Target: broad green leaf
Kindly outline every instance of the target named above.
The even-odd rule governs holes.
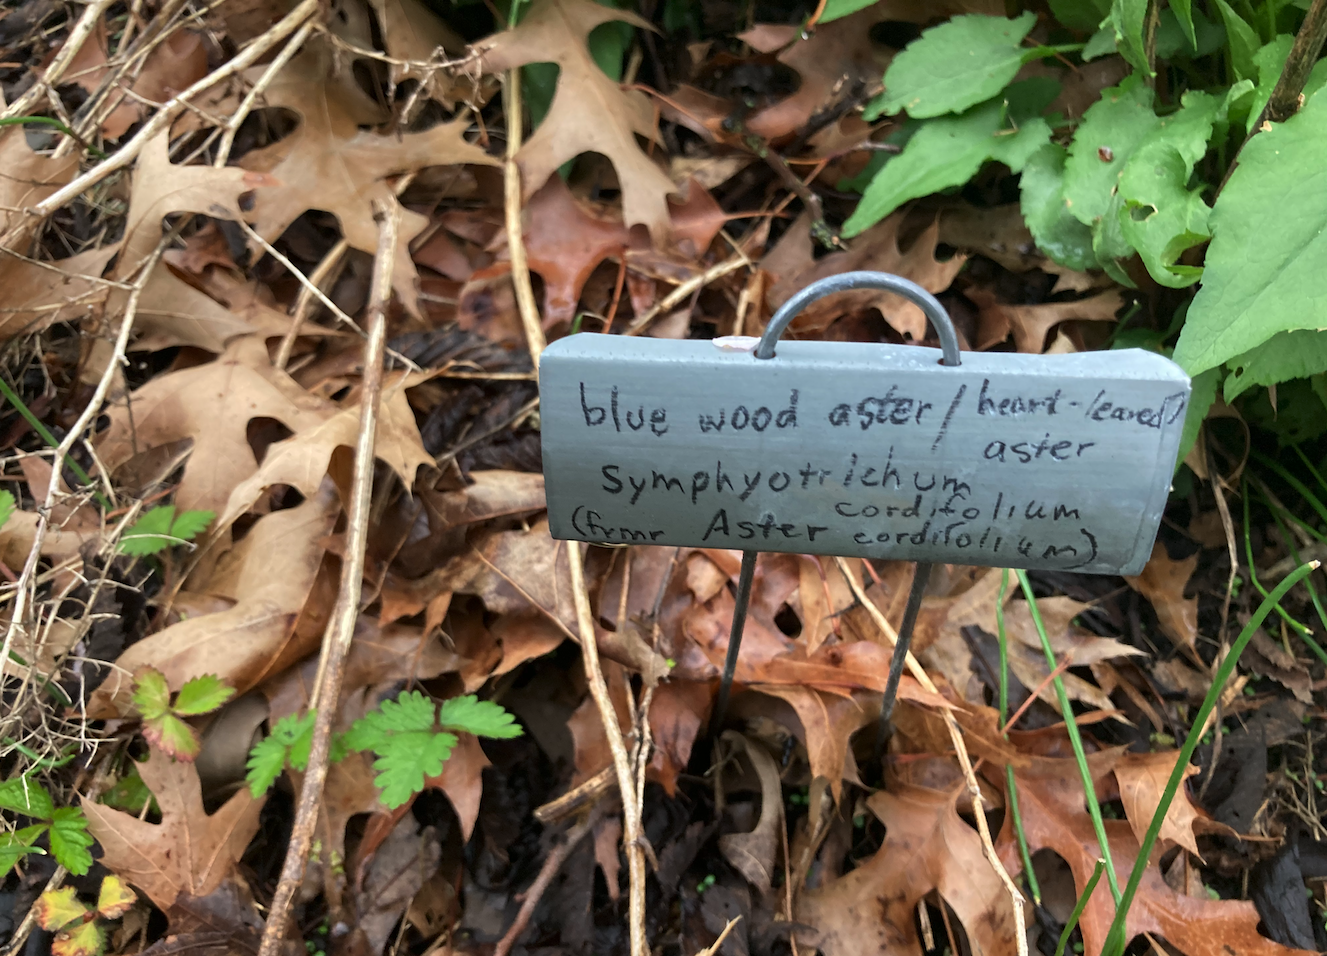
[[[1168,7],[1174,14],[1178,22],[1189,42],[1190,46],[1196,49],[1198,44],[1191,5],[1191,0],[1170,0]]]
[[[1110,21],[1115,33],[1116,43],[1121,54],[1137,71],[1151,75],[1144,45],[1144,27],[1150,0],[1113,0],[1110,15]]]
[[[101,956],[105,949],[105,933],[95,921],[91,921],[72,926],[56,934],[51,946],[51,956]]]
[[[54,806],[52,799],[46,788],[30,778],[21,776],[0,783],[0,809],[22,814],[48,822],[52,817]]]
[[[1039,248],[1055,262],[1080,271],[1096,267],[1097,261],[1092,251],[1092,238],[1090,229],[1070,214],[1064,200],[1063,187],[1066,150],[1057,144],[1047,143],[1030,157],[1023,170],[1020,183],[1022,214]]]
[[[201,748],[201,741],[197,732],[188,724],[173,713],[168,713],[156,718],[144,719],[142,727],[142,734],[149,744],[176,760],[190,762],[197,756]]]
[[[1083,32],[1095,31],[1110,14],[1112,0],[1050,0],[1049,4],[1052,12],[1058,22],[1071,29]]]
[[[45,823],[24,828],[12,833],[0,833],[0,879],[4,878],[14,867],[21,858],[30,853],[44,854],[44,850],[29,845],[47,829]]]
[[[394,735],[381,749],[374,749],[379,756],[373,765],[378,774],[374,781],[381,791],[380,799],[391,810],[404,804],[423,789],[425,778],[439,775],[458,739],[451,733],[411,731]]]
[[[1065,164],[1064,193],[1071,214],[1081,222],[1090,226],[1108,212],[1120,172],[1133,149],[1161,122],[1152,111],[1152,92],[1135,73],[1118,86],[1104,90],[1101,98],[1086,111],[1076,133]]]
[[[0,529],[5,525],[16,509],[16,502],[13,494],[8,491],[0,491]]]
[[[439,714],[439,723],[446,728],[468,732],[477,736],[500,738],[512,738],[521,736],[524,732],[512,714],[496,703],[489,701],[480,701],[474,694],[446,700],[442,703]]]
[[[1176,470],[1183,462],[1196,442],[1200,429],[1215,399],[1220,377],[1220,369],[1210,369],[1192,378],[1190,396],[1175,465]]]
[[[1120,219],[1125,204],[1117,189],[1111,193],[1106,213],[1093,223],[1092,230],[1093,252],[1103,270],[1115,281],[1129,288],[1135,288],[1136,284],[1121,263],[1134,255],[1135,250],[1124,237]]]
[[[144,669],[136,676],[133,693],[133,702],[145,720],[153,720],[161,717],[170,712],[170,690],[165,676],[157,669],[149,667]]]
[[[819,24],[825,24],[849,15],[872,5],[877,0],[827,0],[825,7],[819,20]]]
[[[57,808],[53,813],[48,836],[52,854],[59,863],[76,876],[86,875],[92,864],[92,858],[88,849],[94,842],[93,838],[87,831],[88,822],[81,809],[74,807]]]
[[[1081,59],[1086,62],[1117,52],[1117,43],[1114,26],[1107,26],[1098,30],[1089,40],[1081,52]]]
[[[104,919],[117,919],[124,915],[137,899],[136,894],[120,879],[113,875],[108,875],[103,880],[98,896],[97,911]]]
[[[89,912],[89,908],[77,899],[75,887],[67,886],[58,889],[45,891],[38,898],[34,906],[34,916],[39,926],[48,931],[57,931],[76,921],[82,921]]]
[[[170,532],[175,513],[174,505],[164,505],[146,511],[122,536],[119,543],[119,551],[124,554],[134,556],[142,556],[155,554],[176,543]]]
[[[1213,238],[1207,250],[1204,279],[1176,346],[1174,358],[1191,376],[1253,350],[1278,332],[1323,327],[1321,284],[1327,265],[1327,153],[1327,97],[1314,96],[1297,115],[1250,139],[1208,219]]]
[[[1037,20],[1030,10],[1015,20],[976,14],[957,16],[926,31],[893,59],[884,77],[885,91],[867,106],[864,116],[869,121],[883,114],[893,115],[905,110],[914,118],[927,118],[963,111],[994,96],[1012,81],[1026,60],[1022,41]]]
[[[1258,74],[1254,57],[1262,44],[1256,32],[1225,0],[1215,0],[1226,28],[1232,66],[1238,79],[1256,79]]]
[[[194,716],[208,713],[220,707],[235,694],[235,689],[221,681],[216,675],[207,674],[191,679],[182,686],[172,708],[177,715]]]
[[[208,510],[186,510],[178,515],[171,524],[171,535],[176,539],[184,541],[191,541],[199,534],[206,529],[216,516],[215,512]]]
[[[1301,329],[1278,333],[1255,349],[1231,359],[1226,364],[1231,371],[1224,382],[1224,398],[1228,403],[1253,386],[1267,386],[1297,378],[1308,378],[1327,371],[1327,331]]]
[[[856,235],[882,219],[907,201],[965,183],[974,176],[984,162],[994,159],[1003,162],[1015,171],[1020,170],[1030,155],[1047,142],[1050,134],[1050,128],[1042,118],[1031,119],[1016,130],[1003,128],[1003,102],[991,101],[975,107],[960,115],[943,117],[923,123],[900,154],[887,162],[867,187],[857,208],[844,224],[843,235],[849,237]]]

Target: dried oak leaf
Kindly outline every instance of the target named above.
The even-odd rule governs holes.
[[[1040,354],[1045,350],[1046,336],[1052,328],[1064,321],[1113,321],[1125,302],[1119,290],[1112,289],[1090,297],[1067,302],[1056,302],[1037,305],[1010,305],[999,302],[994,293],[984,288],[973,287],[965,293],[979,307],[979,322],[984,330],[997,329],[1012,329],[1017,352]],[[989,341],[995,333],[987,331],[982,335]],[[994,341],[1004,341],[1004,334]]]
[[[299,634],[296,625],[323,563],[326,536],[330,534],[341,507],[334,486],[330,480],[299,506],[262,516],[233,550],[222,556],[208,582],[206,595],[234,602],[228,609],[186,618],[134,644],[118,659],[116,671],[92,695],[87,707],[88,716],[109,717],[126,713],[130,700],[130,681],[125,677],[150,664],[165,674],[171,689],[179,689],[188,679],[205,674],[215,674],[242,694],[271,675],[278,673],[316,648],[320,634]]]
[[[724,856],[760,893],[768,903],[772,894],[776,858],[780,843],[780,833],[783,823],[783,802],[782,785],[778,765],[761,745],[734,731],[727,731],[721,737],[730,747],[743,749],[757,774],[761,789],[761,812],[755,828],[749,832],[723,834],[719,839],[719,847]]]
[[[5,300],[0,312],[0,339],[7,339],[20,334],[39,332],[58,322],[77,320],[94,314],[106,301],[113,287],[99,280],[107,264],[120,248],[118,243],[59,260],[44,263],[8,255],[0,259],[0,285],[5,291]]]
[[[1015,951],[1015,935],[1023,930],[1016,925],[1007,891],[983,854],[979,834],[958,815],[957,802],[966,792],[961,784],[948,792],[907,785],[874,794],[866,804],[886,827],[885,843],[877,853],[848,874],[817,889],[805,892],[796,906],[797,922],[811,928],[805,939],[827,956],[897,953],[921,956],[914,917],[918,903],[934,889],[953,910],[966,930],[974,954],[993,956]]]
[[[1141,842],[1151,822],[1179,756],[1178,750],[1148,753],[1126,753],[1115,763],[1114,772],[1124,810],[1136,838]],[[1163,846],[1178,844],[1201,859],[1196,843],[1196,833],[1213,832],[1236,835],[1233,829],[1212,819],[1203,809],[1192,803],[1186,785],[1181,781],[1180,789],[1169,806],[1159,834]],[[1198,773],[1199,767],[1190,764],[1185,771],[1185,778]]]
[[[193,439],[194,445],[175,496],[175,505],[179,511],[199,509],[221,512],[235,487],[257,471],[259,466],[247,437],[248,423],[255,418],[273,418],[296,433],[316,427],[334,415],[335,407],[300,388],[287,374],[272,367],[264,341],[258,336],[236,338],[214,362],[157,376],[135,391],[128,405],[116,406],[109,411],[110,426],[97,442],[99,458],[111,472],[138,453],[182,439]]]
[[[5,232],[22,217],[24,209],[36,205],[70,182],[78,170],[79,161],[76,154],[54,159],[33,151],[29,145],[23,127],[11,127],[0,136],[0,232]],[[0,108],[5,101],[0,93]],[[14,257],[6,256],[6,262]]]
[[[883,271],[906,277],[932,292],[945,291],[962,268],[967,257],[958,254],[943,262],[936,258],[939,230],[938,222],[931,224],[904,252],[899,247],[899,233],[906,211],[891,215],[853,240],[852,249],[815,258],[810,233],[810,217],[804,214],[789,229],[759,265],[773,278],[766,296],[771,313],[807,285],[822,278],[853,270]],[[793,329],[801,334],[825,330],[838,317],[854,311],[877,308],[893,328],[919,342],[927,338],[927,321],[919,306],[889,292],[865,289],[827,295],[804,309],[793,322]]]
[[[644,223],[659,245],[664,245],[670,231],[666,196],[678,190],[666,173],[638,147],[636,135],[658,142],[654,110],[644,93],[624,90],[601,70],[587,48],[590,31],[606,22],[623,21],[645,29],[654,29],[640,15],[584,0],[537,0],[517,28],[499,33],[479,43],[481,70],[492,74],[531,63],[554,62],[560,69],[556,91],[545,119],[517,155],[524,187],[524,198],[529,200],[561,165],[585,152],[597,152],[609,158],[617,172],[622,191],[623,217],[628,226]]]
[[[1154,543],[1151,555],[1141,574],[1124,578],[1129,586],[1144,596],[1154,608],[1162,631],[1179,647],[1193,648],[1197,637],[1198,619],[1198,598],[1184,599],[1184,592],[1198,562],[1198,553],[1179,561],[1172,560],[1163,544],[1159,541]]]
[[[393,84],[414,79],[423,85],[427,95],[451,108],[467,94],[461,78],[454,78],[452,71],[441,69],[428,69],[418,64],[432,60],[437,52],[461,52],[466,44],[439,16],[418,0],[369,0],[378,19],[384,45],[388,54],[396,60],[411,62],[391,64],[391,76]]]
[[[318,44],[303,51],[284,68],[265,92],[265,105],[293,110],[302,118],[298,130],[277,143],[245,154],[240,164],[246,168],[270,173],[281,185],[257,187],[250,217],[255,230],[268,241],[276,240],[300,215],[313,208],[335,214],[349,246],[371,253],[376,249],[379,231],[373,216],[373,202],[397,204],[401,215],[400,238],[393,273],[393,284],[409,312],[418,315],[417,275],[408,244],[428,226],[426,217],[399,207],[388,178],[427,167],[463,164],[497,165],[497,161],[463,138],[470,121],[464,117],[420,133],[384,134],[358,128],[373,109],[331,76],[331,56]]]
[[[140,776],[155,796],[161,811],[161,822],[157,825],[83,797],[81,806],[88,819],[88,829],[103,848],[102,865],[143,891],[173,922],[181,915],[173,912],[178,901],[203,899],[234,879],[237,864],[258,828],[262,800],[255,800],[246,787],[235,794],[213,815],[205,813],[198,774],[192,763],[175,761],[154,747],[147,761],[136,766]]]
[[[1161,937],[1172,947],[1189,956],[1290,956],[1306,952],[1283,947],[1258,933],[1259,916],[1253,903],[1245,901],[1212,901],[1175,893],[1154,863],[1147,868],[1126,920],[1126,942],[1145,932]],[[1081,779],[1073,759],[1032,758],[1027,766],[1015,770],[1023,826],[1031,853],[1050,848],[1064,859],[1073,873],[1075,894],[1082,893],[1101,854],[1091,821],[1085,809]],[[1085,953],[1100,953],[1115,910],[1110,895],[1099,888],[1091,897],[1080,919]],[[1129,822],[1106,819],[1105,827],[1116,872],[1123,878],[1133,866],[1140,847]],[[1011,818],[1007,815],[996,847],[1011,875],[1023,868]],[[1119,750],[1088,755],[1094,780],[1101,781],[1119,757]]]

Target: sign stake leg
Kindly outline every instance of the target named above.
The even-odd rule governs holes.
[[[740,649],[749,602],[758,552],[744,550],[740,570],[730,635],[723,672],[711,722],[711,735],[717,734],[721,729],[725,716]]]
[[[891,731],[891,720],[899,684],[927,583],[933,567],[932,562],[917,562],[897,640],[892,656],[882,701],[882,707],[877,738],[876,755],[878,759],[883,758],[886,744]]]

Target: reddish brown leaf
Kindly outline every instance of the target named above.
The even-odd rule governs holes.
[[[1150,559],[1140,575],[1126,578],[1127,583],[1146,598],[1152,604],[1163,632],[1179,647],[1193,648],[1197,637],[1198,617],[1198,598],[1184,599],[1184,592],[1198,562],[1198,553],[1179,561],[1173,561],[1159,540],[1154,545]]]

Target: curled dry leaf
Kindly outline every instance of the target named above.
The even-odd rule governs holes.
[[[256,800],[243,788],[210,816],[204,809],[198,775],[191,763],[177,762],[154,748],[146,762],[137,765],[139,775],[155,797],[161,810],[161,823],[154,824],[83,797],[82,806],[91,832],[103,849],[102,863],[112,872],[139,888],[173,921],[181,915],[173,912],[177,899],[201,900],[235,878],[235,867],[257,830],[263,800]]]
[[[526,200],[530,199],[564,163],[585,152],[596,152],[608,157],[617,172],[622,191],[623,217],[628,226],[643,223],[661,246],[670,232],[666,196],[677,191],[670,178],[636,143],[636,134],[658,142],[654,108],[642,92],[624,90],[598,67],[587,46],[590,32],[601,24],[617,20],[652,30],[650,23],[634,13],[600,5],[589,0],[537,0],[515,29],[502,32],[479,43],[482,71],[495,73],[532,63],[555,62],[559,68],[557,88],[545,118],[517,155]]]
[[[844,782],[859,783],[856,764],[851,755],[851,737],[857,731],[877,720],[880,712],[880,694],[858,691],[846,696],[805,687],[762,684],[752,688],[760,693],[783,700],[795,710],[801,733],[793,721],[783,720],[806,747],[812,776],[828,779],[835,802],[840,799]],[[920,690],[912,678],[904,677],[910,687],[899,686],[900,697]]]
[[[331,480],[296,508],[271,513],[258,520],[239,544],[222,558],[208,585],[208,593],[236,602],[227,609],[182,620],[132,645],[118,660],[114,674],[92,695],[87,707],[88,716],[109,717],[126,713],[132,688],[125,676],[149,664],[164,673],[172,689],[179,689],[187,679],[204,674],[215,674],[241,694],[271,675],[280,672],[318,647],[319,634],[298,635],[296,624],[322,565],[325,541],[340,511],[340,503]]]
[[[803,937],[827,956],[860,956],[867,953],[922,953],[913,919],[919,902],[933,890],[953,909],[967,932],[974,954],[1003,954],[1015,951],[1015,934],[1023,931],[1015,922],[1007,891],[983,854],[978,832],[960,818],[955,805],[965,791],[960,785],[946,792],[906,785],[874,794],[866,804],[887,828],[882,849],[848,874],[815,890],[806,891],[796,907],[797,922],[814,928]]]
[[[1162,631],[1180,648],[1193,648],[1198,634],[1198,598],[1184,599],[1184,592],[1198,562],[1198,553],[1179,561],[1172,560],[1162,542],[1156,541],[1150,558],[1141,575],[1126,577],[1127,584],[1146,598],[1155,610]]]
[[[464,49],[465,43],[439,16],[418,0],[369,0],[378,19],[384,45],[388,54],[396,60],[413,61],[408,64],[395,63],[391,65],[392,82],[398,84],[407,80],[416,80],[422,84],[428,96],[441,102],[449,109],[454,107],[457,101],[465,98],[466,91],[460,79],[454,79],[450,71],[423,67],[418,63],[434,60],[436,54],[458,53]]]
[[[993,293],[986,289],[975,287],[967,293],[980,309],[980,319],[984,328],[1003,328],[1012,330],[1017,351],[1026,353],[1039,354],[1045,350],[1046,338],[1050,330],[1061,322],[1072,320],[1089,321],[1115,321],[1117,314],[1124,304],[1122,294],[1115,288],[1090,297],[1067,302],[1058,302],[1035,305],[1009,305],[1000,303]]]
[[[743,749],[755,770],[761,786],[761,812],[755,828],[748,833],[731,833],[720,836],[719,847],[724,856],[760,893],[768,902],[773,890],[775,866],[780,844],[780,831],[783,825],[783,797],[778,765],[761,745],[736,732],[726,731],[721,738],[730,746]]]

